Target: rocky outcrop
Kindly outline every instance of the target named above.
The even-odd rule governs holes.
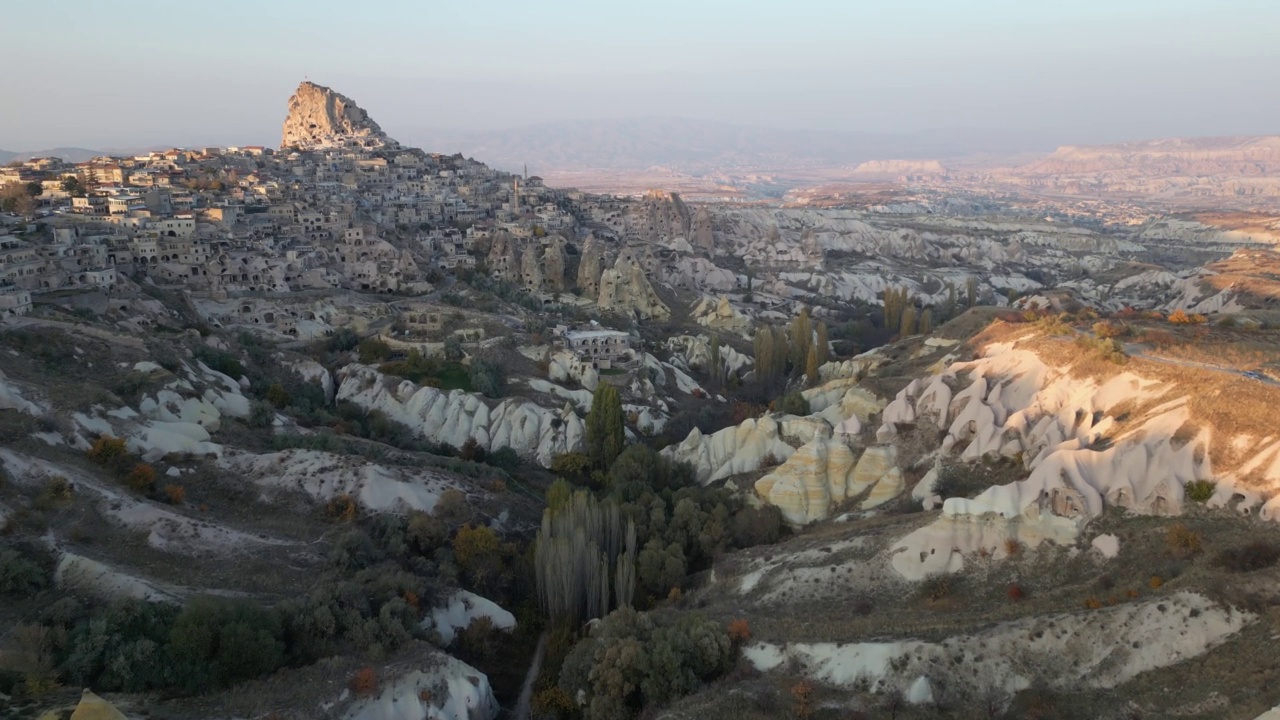
[[[737,474],[759,470],[766,460],[782,461],[791,456],[806,438],[812,439],[816,436],[831,437],[831,425],[821,418],[784,415],[777,417],[765,415],[705,436],[697,427],[678,445],[666,448],[661,453],[674,460],[688,462],[692,465],[700,482],[705,484]]]
[[[690,238],[691,245],[698,251],[709,253],[714,253],[715,247],[712,217],[706,206],[700,206],[694,216],[691,227]]]
[[[688,238],[692,221],[690,211],[678,194],[659,190],[650,190],[644,197],[642,203],[627,216],[627,231],[632,237],[649,242],[660,242],[674,238]]]
[[[520,280],[523,267],[522,256],[517,243],[511,235],[503,230],[494,234],[491,241],[490,248],[486,261],[488,269],[492,276],[497,279],[509,282],[516,282]]]
[[[780,509],[785,520],[793,526],[800,526],[829,517],[832,508],[865,489],[854,484],[855,454],[845,443],[819,435],[796,451],[780,467],[756,481],[754,488],[759,497]]]
[[[860,459],[842,438],[835,436],[827,437],[820,433],[791,455],[784,464],[756,482],[754,489],[762,500],[778,507],[789,524],[799,526],[828,518],[837,506],[870,490],[860,508],[867,509],[876,507],[901,494],[904,484],[901,472],[896,465],[896,454],[892,446],[877,446],[866,449]]]
[[[376,122],[352,100],[326,87],[305,81],[300,84],[288,103],[288,115],[283,125],[281,147],[307,149],[338,146],[353,142],[369,148],[395,144],[383,132]]]
[[[364,408],[381,410],[388,418],[406,425],[423,438],[460,447],[471,438],[488,450],[507,447],[548,467],[555,455],[579,450],[583,446],[584,426],[570,404],[559,410],[547,409],[526,400],[508,397],[491,409],[482,396],[457,390],[447,392],[406,381],[397,383],[373,368],[356,364],[339,370],[337,399],[350,401]]]
[[[566,261],[565,240],[559,236],[555,236],[545,246],[540,260],[543,277],[543,290],[549,292],[561,292],[567,289],[565,281],[566,273]]]
[[[588,235],[583,245],[580,258],[577,277],[577,286],[584,297],[594,298],[598,297],[599,283],[605,264],[605,249],[602,243],[593,235]]]
[[[84,689],[80,701],[70,716],[70,720],[127,720],[126,716],[113,705],[88,689]]]
[[[493,720],[501,710],[486,674],[443,652],[434,652],[431,657],[407,665],[384,668],[379,673],[382,677],[376,694],[368,697],[354,697],[345,690],[340,702],[350,703],[339,717],[345,720],[405,720],[409,718],[427,718],[443,720]]]
[[[644,319],[667,319],[670,315],[670,310],[660,299],[650,283],[641,264],[630,251],[621,254],[613,268],[604,271],[600,278],[597,304],[600,309],[625,312],[632,312]]]
[[[712,329],[722,330],[738,333],[744,333],[752,327],[752,320],[732,305],[727,297],[723,296],[717,300],[713,298],[703,298],[690,313],[699,324]]]

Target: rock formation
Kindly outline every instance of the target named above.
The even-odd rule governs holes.
[[[494,278],[510,282],[517,282],[520,278],[522,270],[522,258],[516,242],[508,232],[498,231],[493,235],[487,260],[487,266],[489,271]]]
[[[627,216],[627,229],[634,238],[650,242],[659,242],[675,238],[688,238],[692,221],[691,215],[688,208],[677,193],[655,190],[651,190],[645,194],[642,204]]]
[[[731,304],[727,297],[723,296],[717,301],[712,298],[705,298],[692,310],[691,314],[698,323],[709,328],[739,333],[744,333],[752,327],[752,320]]]
[[[712,225],[712,220],[709,210],[704,206],[700,206],[694,216],[692,223],[690,241],[693,247],[699,251],[710,253],[714,252],[715,246]]]
[[[283,126],[281,148],[295,147],[306,149],[342,145],[350,140],[369,148],[395,144],[383,132],[376,122],[352,100],[326,87],[306,81],[300,84],[288,103],[288,114]]]
[[[604,271],[600,277],[597,304],[600,309],[627,312],[633,312],[643,319],[665,319],[670,316],[670,310],[660,299],[650,283],[641,264],[629,250],[620,255],[613,268]]]
[[[506,446],[548,467],[554,455],[580,450],[583,444],[584,424],[570,405],[558,410],[547,409],[523,399],[507,398],[491,409],[480,395],[456,390],[447,392],[406,381],[396,384],[373,368],[361,365],[349,365],[338,372],[337,399],[350,401],[364,408],[380,410],[390,418],[406,425],[422,437],[460,447],[469,439],[475,439],[481,447],[491,450]]]
[[[77,706],[70,716],[70,720],[127,720],[126,716],[117,709],[114,705],[98,696],[89,689],[84,689],[81,699]]]
[[[598,297],[599,283],[604,267],[604,259],[605,249],[602,243],[593,235],[588,235],[582,248],[577,277],[577,286],[584,297],[594,298]]]
[[[819,435],[794,453],[777,469],[761,478],[755,484],[755,491],[762,499],[778,507],[789,525],[800,526],[829,517],[831,508],[866,489],[854,483],[855,456],[851,449],[841,441],[824,438]]]

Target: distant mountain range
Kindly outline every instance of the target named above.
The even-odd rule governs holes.
[[[762,172],[793,168],[854,166],[870,160],[944,159],[978,155],[1009,156],[1030,152],[1052,152],[1058,144],[1044,134],[954,129],[898,134],[882,133],[788,130],[680,118],[635,118],[553,122],[488,132],[466,132],[424,129],[399,129],[392,133],[407,144],[445,153],[459,152],[507,170],[518,169],[527,164],[532,172],[586,169],[637,170],[660,166],[688,173],[754,168]]]
[[[41,157],[58,157],[68,162],[79,163],[106,154],[111,154],[110,151],[95,150],[76,147],[60,147],[50,149],[30,151],[12,151],[0,150],[0,164],[6,164],[15,160],[23,160]]]

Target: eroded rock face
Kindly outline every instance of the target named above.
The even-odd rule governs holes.
[[[126,716],[117,709],[114,705],[98,696],[90,690],[85,689],[82,694],[82,698],[71,716],[71,720],[127,720]]]
[[[488,450],[507,447],[548,467],[554,455],[581,450],[583,445],[584,424],[570,405],[558,410],[547,409],[523,399],[507,398],[491,409],[480,395],[456,390],[447,392],[406,381],[396,384],[373,368],[361,365],[349,365],[338,372],[338,400],[348,400],[368,409],[378,409],[392,419],[408,426],[423,438],[460,447],[470,438]]]
[[[839,440],[825,439],[819,435],[791,455],[784,464],[756,482],[755,489],[758,495],[769,503],[778,507],[789,524],[799,526],[828,517],[833,507],[865,489],[854,484],[855,455],[847,445]]]
[[[580,259],[577,278],[577,285],[584,297],[597,298],[600,278],[604,268],[604,248],[601,242],[593,235],[589,235],[584,242]]]
[[[631,234],[640,239],[650,242],[659,242],[675,238],[688,238],[692,221],[690,211],[678,194],[659,190],[651,190],[646,194],[640,207],[628,216],[628,229]]]
[[[354,140],[366,146],[380,146],[394,143],[383,132],[377,123],[351,99],[326,87],[303,81],[288,102],[288,115],[283,126],[281,148],[296,147],[307,149],[343,144],[347,141]]]
[[[600,279],[597,304],[603,310],[631,311],[645,319],[667,319],[670,315],[670,310],[657,295],[645,274],[643,266],[630,252],[624,252],[618,259],[613,268],[604,271]]]
[[[714,240],[711,215],[707,208],[704,206],[699,208],[694,217],[692,223],[690,240],[693,247],[698,250],[709,253],[714,252]]]

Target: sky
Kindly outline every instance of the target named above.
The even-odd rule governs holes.
[[[569,119],[669,116],[798,129],[898,132],[959,128],[1044,133],[1065,144],[1176,136],[1280,133],[1280,2],[1265,0],[684,0],[341,0],[114,0],[43,0],[5,3],[0,64],[0,148],[12,151],[74,146],[100,149],[213,144],[278,144],[288,96],[304,77],[354,98],[393,137],[428,129],[488,130]]]

